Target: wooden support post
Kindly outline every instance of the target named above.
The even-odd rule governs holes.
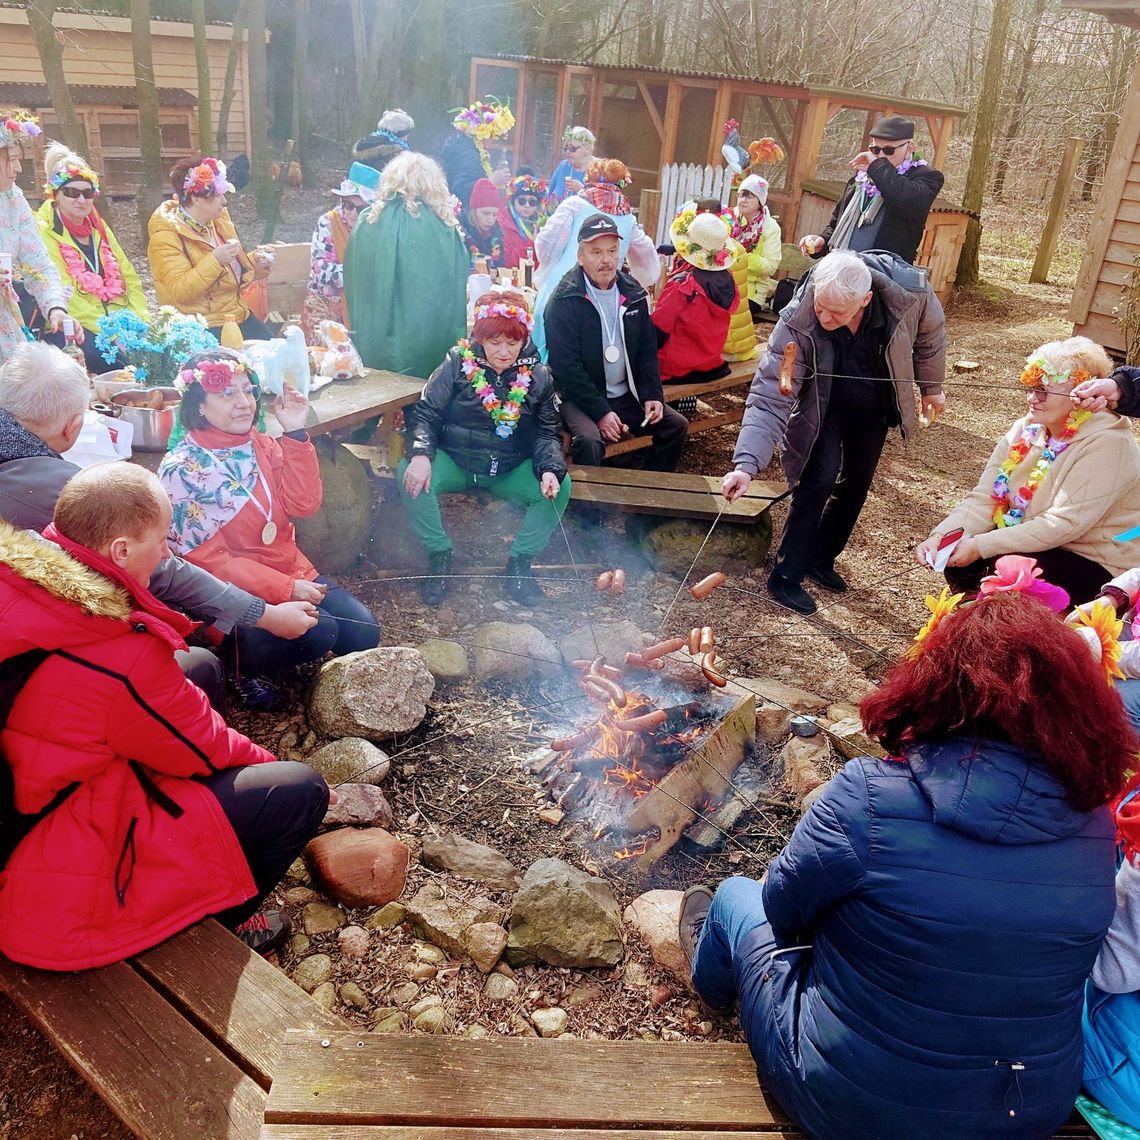
[[[1056,249],[1062,214],[1068,198],[1074,170],[1084,146],[1085,140],[1079,137],[1068,137],[1055,184],[1047,217],[1029,280],[1033,283],[1047,283],[1050,266]]]
[[[645,233],[652,236],[656,233],[661,205],[661,190],[642,189],[640,193],[638,209],[638,221]]]

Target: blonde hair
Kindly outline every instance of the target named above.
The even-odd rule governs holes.
[[[1074,336],[1062,341],[1049,342],[1041,346],[1033,355],[1043,355],[1058,372],[1066,372],[1071,374],[1079,370],[1087,372],[1090,377],[1108,377],[1113,369],[1113,364],[1107,352],[1102,346],[1085,336]]]
[[[81,167],[90,169],[91,165],[87,160],[69,148],[66,144],[53,139],[46,148],[43,161],[45,178],[49,182],[58,169],[68,161],[72,161]]]
[[[384,168],[377,187],[377,200],[365,215],[366,222],[376,222],[384,208],[398,198],[402,198],[405,210],[414,217],[419,217],[421,203],[425,205],[448,226],[459,228],[459,222],[456,216],[454,201],[441,166],[433,159],[417,152],[405,152],[392,159]]]
[[[155,475],[138,465],[122,462],[101,463],[81,470],[66,483],[60,492],[55,505],[53,521],[60,533],[74,542],[91,550],[102,552],[118,537],[140,538],[163,517],[163,503],[167,496],[164,488]]]

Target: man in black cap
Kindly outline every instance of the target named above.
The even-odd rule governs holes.
[[[631,435],[650,435],[653,441],[645,464],[650,470],[675,471],[689,430],[686,418],[664,404],[657,355],[656,333],[651,320],[647,294],[634,278],[620,271],[620,235],[613,218],[599,212],[584,219],[578,234],[577,267],[568,272],[553,291],[543,316],[551,371],[561,400],[562,418],[571,435],[571,455],[577,464],[601,466],[607,445]]]
[[[872,127],[868,149],[859,153],[848,165],[856,172],[847,184],[828,225],[821,235],[807,235],[800,240],[801,252],[815,259],[834,249],[849,249],[859,252],[873,249],[889,251],[913,264],[921,241],[928,213],[944,182],[944,174],[930,167],[914,153],[914,123],[898,115],[880,118]]]

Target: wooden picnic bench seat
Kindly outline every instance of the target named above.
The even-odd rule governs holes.
[[[138,1136],[158,1140],[255,1140],[261,1131],[268,1090],[279,1066],[286,1030],[296,1028],[323,1033],[345,1032],[348,1023],[323,1008],[282,973],[211,919],[195,926],[127,962],[78,973],[56,973],[25,968],[0,958],[0,986],[129,1128]]]

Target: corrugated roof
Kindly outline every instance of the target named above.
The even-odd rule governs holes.
[[[95,5],[82,3],[58,5],[55,12],[82,15],[116,17],[122,19],[129,19],[124,13]],[[152,14],[152,22],[191,24],[190,17],[178,18]],[[26,10],[28,6],[25,0],[0,0],[0,8],[8,8]],[[207,19],[206,24],[213,26],[231,27],[233,22],[221,19]]]
[[[78,106],[112,106],[134,109],[138,107],[137,94],[135,86],[70,85],[73,102]],[[0,102],[26,107],[31,110],[49,110],[52,105],[47,85],[43,83],[0,82]],[[157,92],[160,107],[177,107],[193,109],[197,107],[197,97],[185,89],[160,87]]]
[[[1102,4],[1096,0],[1061,0],[1061,7],[1065,9],[1075,9],[1087,11],[1104,16],[1111,23],[1140,29],[1140,3],[1135,0],[1111,0]]]

